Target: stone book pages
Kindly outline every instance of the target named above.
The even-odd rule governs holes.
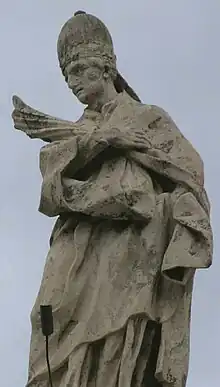
[[[12,115],[13,120],[15,129],[22,131],[26,134],[31,138],[41,139],[46,142],[50,142],[62,140],[66,139],[76,134],[78,130],[79,133],[79,124],[75,125],[73,122],[60,119],[41,112],[31,107],[26,104],[17,96],[13,96],[13,101],[14,109]]]

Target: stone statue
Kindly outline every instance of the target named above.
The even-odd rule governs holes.
[[[210,206],[204,187],[203,163],[199,155],[179,130],[167,113],[159,107],[144,104],[120,74],[117,69],[112,39],[105,25],[96,17],[81,11],[75,14],[62,28],[58,41],[58,56],[61,69],[68,85],[80,102],[86,106],[82,117],[76,122],[65,121],[42,113],[28,106],[17,97],[13,97],[14,108],[13,117],[15,128],[24,132],[31,138],[42,139],[46,143],[40,151],[40,167],[43,179],[39,211],[50,217],[58,217],[50,239],[50,249],[47,257],[40,289],[31,314],[32,331],[28,383],[29,387],[49,387],[48,380],[44,338],[41,331],[40,314],[40,304],[51,304],[53,308],[54,332],[49,341],[50,360],[54,387],[130,387],[185,387],[188,369],[190,316],[193,281],[196,268],[209,268],[212,261],[212,233],[210,223]]]

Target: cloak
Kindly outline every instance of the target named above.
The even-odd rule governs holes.
[[[41,304],[53,304],[55,331],[50,340],[51,370],[55,373],[67,362],[72,353],[86,343],[93,343],[112,334],[117,334],[135,316],[145,315],[149,321],[154,321],[161,324],[161,338],[155,373],[155,378],[164,386],[185,387],[188,369],[191,301],[195,269],[208,268],[212,261],[212,232],[210,224],[210,206],[204,186],[203,164],[200,156],[179,130],[167,113],[157,106],[145,105],[132,99],[125,93],[120,93],[116,100],[104,106],[101,113],[97,114],[86,109],[80,120],[74,123],[55,118],[32,109],[16,97],[14,101],[15,107],[13,114],[16,129],[24,131],[32,138],[40,138],[49,143],[42,148],[40,154],[40,167],[43,179],[39,211],[50,217],[59,216],[52,233],[49,251],[38,296],[31,314],[32,332],[28,386],[42,386],[41,381],[45,380],[47,372],[44,352],[45,348],[41,332],[39,311]],[[128,148],[122,136],[120,142],[109,142],[105,140],[104,131],[119,133],[132,133],[134,137],[139,133],[146,142],[146,149]]]

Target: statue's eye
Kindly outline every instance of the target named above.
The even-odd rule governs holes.
[[[80,66],[75,66],[72,71],[72,73],[75,73],[73,74],[78,75],[80,72]]]
[[[85,71],[86,67],[84,64],[78,63],[80,64],[75,64],[69,67],[68,71],[68,75],[81,76],[84,71]]]
[[[71,73],[75,75],[79,75],[82,74],[85,69],[85,66],[81,65],[77,65],[73,67]]]

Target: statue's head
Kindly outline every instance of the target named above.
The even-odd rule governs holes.
[[[116,62],[111,35],[103,23],[97,17],[81,12],[77,12],[71,19],[66,22],[61,31],[58,40],[58,56],[61,68],[69,87],[81,102],[87,104],[88,99],[101,92],[108,82],[114,83],[117,75]]]
[[[118,72],[116,66],[116,57],[111,36],[107,28],[101,20],[94,16],[81,11],[77,11],[74,16],[65,23],[60,33],[57,44],[58,56],[61,69],[68,85],[80,101],[84,104],[88,104],[91,99],[103,92],[104,88],[111,83],[118,93],[125,90],[134,98],[138,100],[137,96]]]

